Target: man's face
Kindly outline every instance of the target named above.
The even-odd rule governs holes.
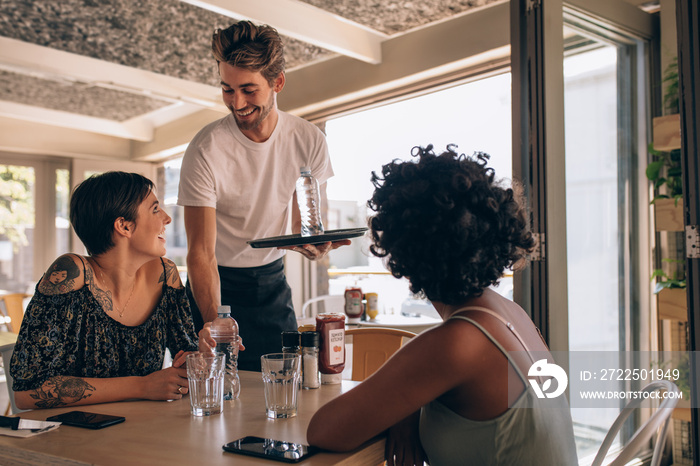
[[[276,93],[280,91],[284,83],[284,77],[282,73],[271,86],[260,73],[237,67],[222,62],[218,65],[221,81],[223,101],[232,113],[238,126],[242,132],[253,131],[271,132],[274,126],[267,128],[271,114],[276,114]]]

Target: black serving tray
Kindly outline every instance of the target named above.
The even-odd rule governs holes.
[[[299,234],[286,235],[252,240],[247,242],[252,248],[265,248],[285,246],[295,246],[307,244],[316,244],[337,241],[363,236],[367,229],[365,226],[360,228],[356,228],[332,230],[327,230],[321,235],[307,236],[303,237]]]

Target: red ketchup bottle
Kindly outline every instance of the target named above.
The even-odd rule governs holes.
[[[319,369],[321,373],[321,384],[336,384],[341,383],[342,375],[345,365],[345,316],[342,314],[320,314],[316,316],[316,330],[320,335]]]
[[[348,317],[348,323],[359,323],[363,314],[363,294],[361,288],[356,286],[354,287],[350,287],[346,289],[344,294],[345,298],[345,313]]]

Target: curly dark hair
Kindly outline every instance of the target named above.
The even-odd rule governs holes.
[[[382,178],[373,171],[371,179],[376,190],[367,205],[376,213],[368,220],[373,243],[370,247],[372,254],[385,260],[393,276],[408,278],[412,292],[423,295],[431,300],[453,305],[481,295],[488,286],[497,284],[506,268],[513,267],[534,247],[534,241],[528,226],[528,215],[511,188],[502,187],[496,179],[494,170],[486,166],[489,158],[486,153],[475,153],[471,158],[455,152],[456,146],[448,145],[446,151],[436,156],[431,145],[424,147],[414,147],[411,153],[418,161],[394,161],[382,167]]]

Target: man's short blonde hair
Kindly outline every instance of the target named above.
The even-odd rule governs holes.
[[[263,25],[258,26],[249,21],[240,21],[225,29],[217,29],[214,33],[212,41],[212,53],[218,64],[223,62],[233,66],[243,68],[255,72],[260,72],[272,87],[274,81],[285,69],[284,47],[278,32],[271,26]]]

